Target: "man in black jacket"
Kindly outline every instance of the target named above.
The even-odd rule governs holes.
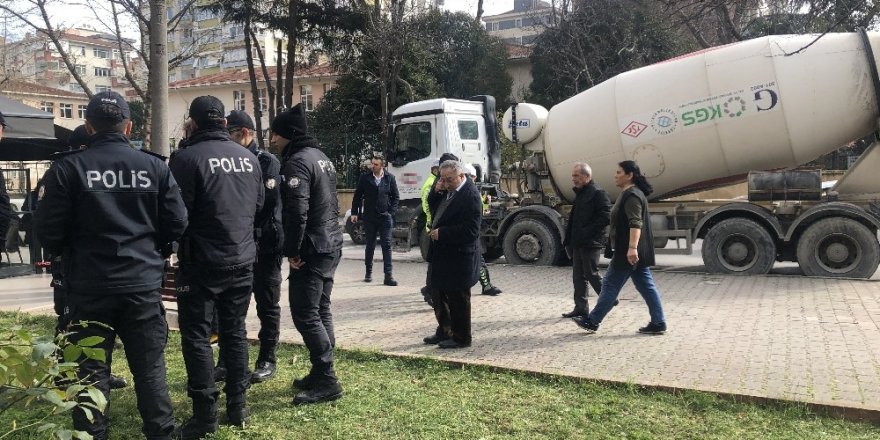
[[[262,174],[256,156],[229,139],[223,104],[214,96],[201,96],[192,101],[189,111],[193,130],[185,149],[179,151],[170,161],[170,167],[179,184],[189,215],[189,226],[179,245],[180,267],[176,276],[176,285],[183,356],[187,371],[187,391],[193,402],[193,416],[180,429],[178,436],[184,439],[201,438],[218,429],[217,412],[218,392],[213,374],[213,355],[209,340],[215,306],[218,314],[220,352],[227,369],[225,388],[227,417],[230,424],[242,426],[248,418],[246,404],[248,353],[245,324],[253,278],[253,266],[257,253],[254,232],[255,214],[262,208],[264,195]]]
[[[464,168],[460,162],[450,160],[440,163],[440,177],[441,183],[429,197],[429,204],[432,214],[432,223],[429,235],[432,241],[429,252],[430,270],[430,287],[434,296],[433,303],[438,326],[434,335],[424,338],[425,344],[437,344],[441,348],[461,348],[471,346],[471,325],[470,288],[478,282],[481,262],[479,237],[482,209],[480,193],[475,184],[465,177]]]
[[[276,371],[276,352],[280,331],[280,298],[283,228],[281,222],[280,179],[280,163],[271,152],[258,149],[254,137],[255,127],[252,118],[243,111],[232,111],[227,117],[227,129],[232,140],[246,148],[258,158],[264,184],[265,198],[263,206],[256,214],[254,229],[258,252],[257,260],[254,264],[253,292],[256,303],[257,313],[261,324],[259,333],[260,349],[254,371],[250,377],[252,383],[263,382],[273,377]]]
[[[352,222],[357,222],[360,217],[364,222],[366,243],[365,252],[365,263],[366,269],[364,281],[371,282],[374,251],[376,243],[376,235],[379,234],[383,258],[384,284],[390,286],[397,286],[397,282],[393,279],[392,270],[391,235],[394,222],[394,216],[399,207],[399,194],[395,177],[385,170],[385,161],[380,157],[372,157],[371,162],[371,172],[364,173],[360,177],[353,198],[351,212]]]
[[[335,400],[342,396],[342,390],[333,368],[333,353],[335,339],[330,302],[335,271],[341,259],[342,229],[339,223],[339,207],[336,189],[337,178],[335,166],[319,148],[318,141],[306,133],[307,125],[302,105],[298,104],[291,109],[277,116],[271,127],[272,133],[271,142],[278,148],[282,148],[282,174],[285,180],[282,185],[284,240],[283,253],[287,258],[290,269],[289,286],[289,299],[293,321],[310,353],[311,369],[307,376],[294,381],[294,386],[302,390],[293,399],[293,404],[304,404]]]
[[[561,315],[566,318],[585,316],[589,311],[587,296],[587,282],[592,287],[598,296],[601,290],[601,279],[598,269],[598,263],[601,251],[607,239],[606,227],[610,224],[611,204],[606,192],[592,180],[591,169],[586,163],[576,163],[573,168],[571,176],[576,196],[571,209],[566,227],[566,232],[563,244],[573,263],[574,310]]]
[[[63,255],[68,293],[67,311],[73,343],[94,335],[103,339],[96,347],[104,350],[106,361],[83,359],[78,374],[81,379],[95,384],[105,397],[109,396],[108,381],[114,342],[117,335],[123,340],[128,363],[134,377],[138,408],[143,420],[143,433],[147,439],[169,439],[174,427],[171,403],[167,390],[164,352],[167,336],[167,325],[159,291],[164,273],[164,258],[160,250],[181,236],[187,226],[187,215],[178,186],[163,159],[131,148],[126,137],[131,131],[130,110],[123,97],[114,92],[101,92],[91,99],[86,110],[86,125],[91,136],[89,149],[72,151],[57,159],[44,177],[45,191],[36,215],[36,226],[44,247],[54,255]],[[97,439],[108,439],[105,414],[91,410],[92,421],[81,408],[73,411],[74,428],[87,432]],[[77,325],[81,322],[100,322],[107,325]]]

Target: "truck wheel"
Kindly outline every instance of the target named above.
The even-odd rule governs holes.
[[[497,246],[488,248],[484,254],[483,252],[483,257],[486,262],[492,262],[504,255],[503,247]]]
[[[742,218],[731,218],[720,222],[709,230],[702,243],[702,255],[705,266],[709,272],[745,275],[754,275],[767,274],[772,267],[776,256],[776,248],[774,240],[766,229],[754,221]]]
[[[365,236],[365,232],[363,222],[352,223],[350,217],[346,223],[345,229],[349,234],[353,242],[358,245],[363,245],[366,241]]]
[[[880,262],[880,245],[875,234],[868,227],[852,219],[836,217],[819,220],[808,227],[798,241],[797,248],[797,256],[799,264],[805,274],[809,276],[829,276],[853,278],[870,278],[876,271]]]
[[[428,254],[431,240],[430,237],[423,227],[421,227],[419,235],[419,244],[421,256],[424,261],[428,261]]]
[[[503,241],[504,256],[509,264],[550,266],[554,263],[561,249],[561,244],[552,229],[543,222],[532,219],[516,220],[505,234]]]

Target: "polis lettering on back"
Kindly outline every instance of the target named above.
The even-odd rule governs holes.
[[[238,173],[247,172],[249,173],[253,171],[253,165],[248,158],[237,157],[239,158],[209,158],[208,163],[212,174],[216,174],[218,168],[226,173]]]
[[[97,185],[106,189],[115,189],[150,188],[152,184],[149,174],[146,170],[126,170],[106,171],[88,170],[86,173],[86,180],[89,188],[93,188]]]

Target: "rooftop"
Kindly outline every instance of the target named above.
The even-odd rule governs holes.
[[[215,74],[203,76],[195,78],[178,81],[169,84],[169,88],[174,89],[208,86],[231,84],[244,84],[249,82],[249,76],[247,68],[239,68],[237,69],[228,70]],[[336,76],[338,74],[329,63],[324,63],[305,69],[295,69],[294,73],[296,78],[310,78],[326,76]],[[270,78],[275,79],[276,75],[276,66],[271,66],[267,68]],[[262,72],[258,67],[257,72],[258,82],[262,77]]]
[[[49,87],[19,79],[10,79],[0,83],[0,93],[7,94],[21,94],[38,95],[58,97],[69,98],[77,98],[87,100],[88,96],[84,93],[73,92],[66,90]]]

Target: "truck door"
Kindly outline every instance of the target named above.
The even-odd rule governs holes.
[[[462,161],[474,165],[479,171],[478,181],[483,181],[487,171],[487,148],[485,128],[482,118],[475,117],[464,117],[457,120],[454,129],[454,139],[456,139],[461,150],[459,156]]]
[[[421,186],[430,174],[430,163],[439,156],[435,128],[436,118],[427,119],[403,123],[396,126],[394,130],[394,138],[389,155],[389,171],[396,175],[401,200],[420,199]]]

